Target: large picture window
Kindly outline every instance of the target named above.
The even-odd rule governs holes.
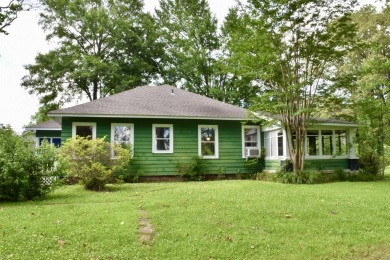
[[[258,126],[248,126],[246,125],[242,127],[242,141],[243,149],[242,154],[243,158],[254,157],[259,157],[260,155],[260,127]]]
[[[96,123],[86,122],[73,122],[72,127],[72,137],[74,137],[78,136],[90,139],[96,139]]]
[[[209,159],[215,158],[219,158],[218,141],[218,126],[214,125],[199,125],[198,128],[198,150],[199,150],[198,154],[204,158],[211,158]]]
[[[265,134],[264,138],[265,144],[266,157],[279,157],[284,155],[283,142],[283,132],[280,130],[276,131],[271,131],[263,133]]]
[[[173,125],[171,125],[153,124],[153,153],[173,153]]]
[[[133,151],[134,136],[134,125],[132,124],[117,123],[113,123],[112,125],[111,123],[111,143],[114,145],[119,145],[123,148],[130,149]],[[117,155],[113,154],[114,158]]]

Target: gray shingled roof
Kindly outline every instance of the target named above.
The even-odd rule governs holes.
[[[61,125],[57,122],[53,120],[49,120],[38,124],[26,127],[24,128],[27,130],[61,130]]]
[[[67,108],[56,110],[49,113],[51,117],[74,116],[80,116],[117,117],[121,116],[128,117],[150,117],[173,118],[196,118],[211,119],[242,120],[246,118],[247,114],[246,109],[235,106],[180,89],[166,85],[161,86],[142,86],[110,96],[82,104]]]

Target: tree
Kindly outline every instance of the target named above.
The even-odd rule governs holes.
[[[235,17],[240,23],[236,30],[232,33],[230,42],[235,59],[240,68],[242,74],[252,78],[252,82],[258,86],[259,93],[251,109],[255,111],[263,111],[269,116],[277,117],[285,131],[287,136],[288,150],[293,166],[294,172],[302,171],[304,167],[304,146],[307,128],[314,120],[316,114],[322,107],[327,105],[329,95],[334,91],[332,79],[335,62],[341,58],[350,48],[350,41],[354,34],[354,28],[350,21],[350,16],[356,1],[332,0],[248,0],[246,4],[240,4],[240,8],[231,11],[230,18]]]
[[[388,4],[379,12],[372,6],[365,6],[352,15],[353,22],[357,24],[357,39],[359,43],[343,60],[343,66],[339,67],[340,76],[351,80],[349,83],[350,102],[355,108],[356,117],[361,124],[358,137],[359,149],[360,157],[377,161],[376,157],[381,157],[381,163],[380,167],[375,167],[376,169],[380,168],[383,176],[386,164],[385,151],[385,144],[390,145],[390,134],[388,130],[390,123],[390,106],[389,102],[390,86],[390,5]]]
[[[81,98],[84,94],[90,101],[140,85],[150,83],[158,74],[159,69],[158,65],[161,49],[156,39],[155,25],[151,15],[142,11],[143,5],[142,0],[66,0],[62,1],[48,0],[41,0],[44,10],[41,14],[40,23],[47,33],[47,40],[55,40],[58,47],[45,54],[38,54],[34,64],[25,66],[29,73],[23,79],[22,85],[32,94],[37,94],[40,98],[40,103],[44,106],[61,106],[66,103]]]
[[[0,34],[6,34],[7,36],[8,32],[4,29],[9,26],[10,26],[13,21],[17,18],[19,12],[23,10],[23,4],[24,0],[10,0],[7,5],[3,6],[0,6]]]
[[[210,92],[213,85],[216,84],[216,62],[217,55],[220,45],[217,32],[217,20],[211,12],[207,0],[186,0],[182,1],[176,0],[160,0],[160,9],[156,9],[156,19],[159,25],[159,30],[161,35],[160,39],[164,43],[165,55],[163,61],[163,77],[165,82],[191,91],[209,97],[211,96]]]

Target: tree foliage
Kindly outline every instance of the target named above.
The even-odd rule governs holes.
[[[6,32],[6,27],[10,26],[15,19],[16,21],[19,12],[23,10],[23,4],[24,0],[11,0],[6,4],[2,5],[3,3],[0,5],[0,34],[8,34],[7,30]]]
[[[383,175],[386,164],[385,153],[385,145],[390,145],[390,133],[387,128],[390,124],[390,106],[389,102],[390,86],[390,7],[388,3],[382,10],[378,11],[372,6],[365,6],[352,15],[353,22],[358,26],[357,39],[358,43],[352,51],[346,55],[343,61],[343,65],[339,69],[340,76],[349,79],[350,104],[354,107],[355,114],[357,119],[361,124],[358,137],[360,158],[372,158],[370,161],[381,161],[381,166],[375,168],[380,168]]]
[[[252,109],[256,111],[263,111],[272,116],[276,116],[286,131],[289,151],[293,164],[294,171],[304,170],[304,142],[307,127],[312,123],[316,114],[322,106],[326,106],[329,95],[334,92],[332,79],[335,62],[341,58],[350,48],[350,41],[354,35],[354,28],[350,21],[350,17],[355,1],[307,0],[295,0],[291,1],[277,0],[249,0],[247,4],[242,4],[236,10],[232,10],[229,19],[236,19],[236,30],[231,35],[230,43],[236,63],[239,65],[242,75],[249,76],[254,84],[258,86],[259,92]]]
[[[57,47],[46,54],[38,54],[35,59],[35,64],[26,65],[29,74],[23,78],[23,86],[32,94],[37,94],[40,98],[40,103],[45,106],[62,105],[68,102],[85,97],[92,100],[148,83],[158,75],[158,61],[161,54],[156,39],[155,24],[150,14],[142,12],[143,2],[139,0],[48,0],[41,0],[44,10],[41,14],[40,23],[47,33],[47,39],[57,42]]]
[[[59,165],[60,169],[64,171],[66,175],[81,181],[86,189],[98,191],[104,190],[106,184],[113,181],[113,171],[121,167],[129,165],[131,161],[131,153],[130,149],[123,148],[118,145],[113,147],[110,143],[106,142],[104,138],[100,138],[93,140],[86,138],[77,136],[66,141],[61,147]],[[112,158],[113,154],[115,154],[116,158]]]
[[[161,40],[164,44],[165,53],[163,67],[163,78],[166,83],[175,85],[206,96],[211,96],[210,91],[216,80],[215,74],[217,69],[217,52],[219,51],[220,43],[218,37],[217,18],[211,12],[207,0],[186,0],[182,1],[176,0],[160,0],[160,9],[156,9],[156,20],[158,21]]]

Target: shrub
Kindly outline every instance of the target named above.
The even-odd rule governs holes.
[[[315,184],[320,183],[322,182],[321,173],[317,171],[312,171],[308,170],[306,171],[302,171],[295,173],[291,172],[279,171],[276,175],[276,181],[283,183],[296,184]]]
[[[22,200],[29,200],[43,197],[51,190],[56,179],[55,177],[56,173],[54,163],[56,156],[56,150],[54,146],[44,142],[40,148],[36,149],[33,141],[30,136],[19,136],[9,127],[0,130],[0,200],[9,200],[13,201]]]
[[[376,175],[380,172],[381,166],[381,160],[378,154],[371,151],[364,153],[359,156],[359,165],[360,171],[366,174]]]
[[[206,167],[204,160],[202,157],[197,156],[192,158],[191,162],[188,163],[178,162],[176,166],[178,175],[189,179],[190,180],[197,181],[201,181],[205,179],[205,175]]]
[[[78,137],[69,139],[62,146],[60,154],[60,168],[63,169],[68,177],[77,179],[83,184],[86,189],[98,191],[104,190],[107,183],[114,181],[113,175],[113,171],[119,168],[129,165],[131,161],[131,153],[130,149],[123,148],[118,145],[113,147],[110,143],[106,142],[104,137],[93,140],[87,138],[76,136]],[[112,159],[112,152],[113,153],[118,156]]]

